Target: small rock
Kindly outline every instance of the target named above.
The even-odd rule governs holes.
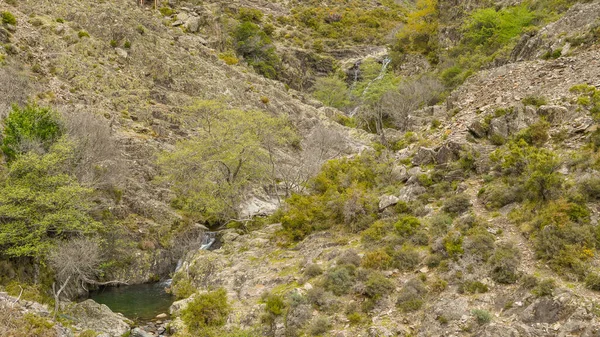
[[[118,56],[124,59],[127,59],[128,57],[128,52],[121,48],[115,48],[115,51]]]
[[[158,315],[155,317],[158,319],[164,319],[168,317],[169,316],[165,313],[162,313]]]

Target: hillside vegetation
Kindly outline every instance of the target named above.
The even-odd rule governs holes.
[[[173,336],[524,336],[561,335],[594,336],[600,332],[600,292],[599,164],[600,72],[599,68],[600,2],[567,0],[482,1],[425,0],[407,1],[175,1],[139,4],[135,1],[15,0],[0,2],[0,157],[0,312],[0,334],[11,336],[85,336],[130,334],[128,322],[107,310],[98,326],[82,308],[91,303],[67,304],[101,285],[152,282],[173,277],[169,291],[178,299],[164,328]],[[223,246],[213,251],[200,250],[205,229],[215,230]]]

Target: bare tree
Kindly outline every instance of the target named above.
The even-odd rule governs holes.
[[[67,135],[73,140],[75,145],[74,152],[73,173],[83,185],[100,189],[105,189],[109,187],[119,185],[125,177],[127,172],[124,168],[125,167],[121,150],[117,145],[110,126],[110,121],[85,110],[60,108],[63,112]]]
[[[99,266],[102,260],[100,248],[97,242],[86,238],[77,238],[60,245],[50,252],[48,259],[49,264],[56,273],[55,280],[52,286],[55,302],[55,309],[54,316],[58,312],[61,294],[65,293],[71,295],[75,294],[79,287],[86,291],[88,285],[128,284],[126,282],[117,280],[105,282],[98,281],[98,277],[100,273]]]
[[[346,152],[347,146],[343,135],[337,130],[319,125],[314,128],[301,144],[301,151],[294,157],[280,155],[275,165],[275,175],[281,182],[285,191],[285,195],[288,196],[293,192],[303,192],[308,180],[319,172],[322,166],[326,161],[340,156]]]

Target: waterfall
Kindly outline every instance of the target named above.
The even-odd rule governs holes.
[[[201,245],[199,249],[202,250],[208,250],[213,245],[216,240],[216,233],[214,232],[207,232],[203,234]],[[172,283],[172,278],[170,278],[159,283],[160,286],[165,287],[170,287]],[[174,273],[175,273],[180,270],[183,264],[183,258],[180,258],[177,263]]]
[[[360,98],[362,100],[364,96],[368,91],[371,85],[376,82],[382,79],[385,75],[387,68],[391,62],[391,58],[387,57],[386,56],[382,62],[382,67],[378,76],[369,82],[361,94]],[[359,110],[361,106],[360,104],[354,108],[349,114],[349,117],[353,117]],[[355,72],[355,82],[356,80],[356,74]]]

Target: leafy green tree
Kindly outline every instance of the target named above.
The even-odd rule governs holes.
[[[435,55],[437,48],[437,40],[439,17],[437,0],[417,0],[415,10],[408,14],[406,25],[400,30],[396,37],[396,41],[393,49],[402,53],[411,52],[420,53],[435,59]]]
[[[199,101],[188,109],[193,116],[198,130],[197,135],[189,139],[178,142],[173,152],[166,152],[161,155],[158,162],[164,173],[163,178],[170,182],[177,195],[174,205],[194,216],[202,216],[208,221],[216,221],[227,220],[237,216],[244,193],[248,188],[269,182],[272,177],[274,161],[273,159],[275,147],[284,146],[296,136],[284,118],[272,117],[260,111],[226,110],[214,101]]]
[[[342,80],[334,76],[317,78],[313,90],[313,96],[325,105],[341,109],[349,105],[348,94],[348,89],[346,83]]]
[[[0,183],[0,246],[4,255],[11,257],[29,257],[42,258],[58,239],[94,233],[100,226],[88,213],[91,208],[89,197],[92,191],[80,186],[76,179],[65,173],[72,156],[72,143],[62,140],[54,144],[46,155],[33,152],[26,153],[16,158],[2,175]]]
[[[244,58],[248,64],[252,66],[257,72],[268,78],[276,78],[281,61],[276,53],[276,49],[267,33],[258,25],[249,21],[245,21],[238,25],[233,34],[236,52]]]
[[[8,162],[15,160],[17,156],[30,150],[40,148],[45,152],[62,135],[63,129],[60,119],[57,113],[48,108],[40,107],[35,104],[28,104],[22,108],[17,105],[13,105],[12,108],[4,122],[4,126],[1,149],[6,157]]]

